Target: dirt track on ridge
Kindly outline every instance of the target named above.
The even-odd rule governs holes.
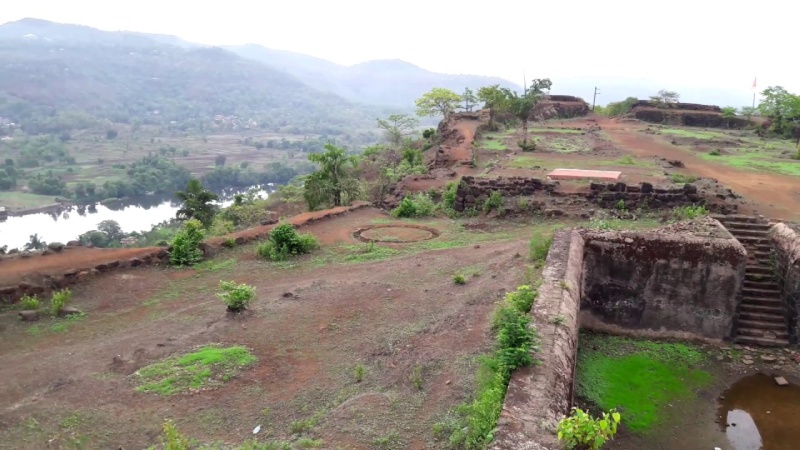
[[[641,132],[642,125],[630,122],[620,122],[613,119],[597,117],[597,121],[608,136],[622,149],[636,156],[651,157],[655,156],[671,159],[676,159],[684,162],[687,171],[700,177],[716,179],[720,183],[752,202],[752,209],[772,219],[800,220],[800,178],[785,175],[747,171],[703,160],[690,152],[668,143],[655,136],[645,134]],[[748,212],[745,208],[742,212]]]

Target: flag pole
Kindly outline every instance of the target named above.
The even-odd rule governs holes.
[[[753,96],[752,107],[755,108],[755,104],[757,91],[757,77],[755,77],[754,80],[752,87],[753,91]]]

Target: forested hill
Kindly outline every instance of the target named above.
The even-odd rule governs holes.
[[[259,127],[282,132],[333,134],[359,127],[373,127],[375,118],[384,113],[376,108],[357,105],[333,94],[315,90],[293,76],[219,48],[192,47],[163,37],[123,32],[107,32],[82,26],[60,24],[32,19],[0,25],[0,116],[21,124],[29,133],[51,133],[90,126],[105,119],[120,123],[173,123],[177,127],[203,129],[213,122],[215,116],[237,116],[242,119],[253,119]]]
[[[476,91],[479,87],[496,84],[518,91],[520,86],[501,78],[472,75],[447,74],[432,72],[402,60],[373,60],[350,66],[344,66],[326,60],[288,51],[276,50],[254,44],[223,47],[239,55],[259,62],[282,71],[318,88],[357,102],[380,105],[390,105],[398,107],[412,107],[415,100],[434,87],[444,87],[460,94],[468,87]]]

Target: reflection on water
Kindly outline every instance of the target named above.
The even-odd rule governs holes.
[[[97,224],[105,220],[116,220],[124,232],[147,231],[154,225],[173,218],[181,205],[171,197],[149,196],[126,202],[116,202],[105,205],[94,205],[86,207],[73,207],[72,209],[56,213],[39,213],[16,217],[9,217],[4,221],[0,221],[0,246],[7,245],[9,249],[20,248],[29,241],[29,236],[36,233],[46,242],[59,242],[64,243],[76,239],[81,234],[96,228]],[[220,193],[220,206],[227,206],[231,204],[236,193],[248,191],[245,189],[238,191],[233,190]],[[256,187],[260,196],[266,198],[273,189],[271,185]]]
[[[773,377],[759,373],[739,380],[724,393],[721,398],[718,416],[728,420],[720,424],[734,450],[800,450],[800,389],[797,385],[777,386]]]

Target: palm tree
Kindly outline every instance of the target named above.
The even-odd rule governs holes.
[[[176,217],[180,220],[198,219],[206,227],[210,226],[217,211],[217,207],[213,202],[218,200],[218,196],[212,192],[204,189],[198,179],[191,178],[188,183],[185,191],[176,192],[176,197],[183,201],[183,205],[177,212]]]
[[[38,235],[38,233],[29,236],[29,242],[24,245],[23,248],[25,251],[40,250],[46,248],[47,243],[42,240]]]
[[[332,198],[334,206],[340,206],[342,202],[342,194],[345,189],[344,185],[344,181],[347,175],[346,170],[346,165],[356,167],[358,159],[353,155],[347,155],[345,150],[329,143],[324,146],[326,152],[320,153],[313,153],[308,156],[309,161],[316,163],[320,165],[320,170],[314,173],[313,176],[320,181],[324,181],[325,186]]]

